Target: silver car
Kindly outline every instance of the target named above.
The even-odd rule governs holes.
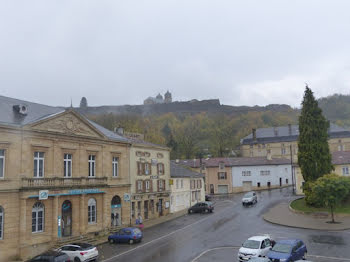
[[[243,196],[242,201],[242,205],[244,206],[253,204],[257,203],[257,196],[255,192],[253,191],[247,193]]]

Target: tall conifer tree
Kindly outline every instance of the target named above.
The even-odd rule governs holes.
[[[302,109],[301,114],[299,117],[299,129],[298,152],[298,161],[305,183],[314,181],[325,174],[329,174],[333,169],[331,162],[331,156],[328,143],[328,133],[329,123],[323,115],[322,110],[318,107],[318,103],[313,94],[312,90],[307,85],[306,87],[302,104]]]

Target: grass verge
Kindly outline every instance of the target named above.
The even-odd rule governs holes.
[[[291,206],[294,210],[300,211],[308,213],[321,212],[330,212],[330,209],[326,208],[318,208],[310,206],[307,205],[304,198],[300,198],[302,199],[299,199],[292,201]],[[343,206],[340,206],[335,209],[335,213],[350,214],[350,201],[348,200],[341,205]]]

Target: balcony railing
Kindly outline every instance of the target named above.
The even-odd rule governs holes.
[[[55,177],[51,178],[22,178],[22,188],[70,188],[85,187],[106,186],[108,181],[107,177],[76,177],[68,178]]]

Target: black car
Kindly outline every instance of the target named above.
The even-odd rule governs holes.
[[[55,251],[51,250],[53,251],[48,251],[37,256],[30,260],[28,261],[31,262],[72,262],[67,254],[64,253],[59,251]]]
[[[194,213],[209,213],[213,212],[214,208],[211,202],[198,202],[193,206],[188,209],[188,212],[189,214]]]

